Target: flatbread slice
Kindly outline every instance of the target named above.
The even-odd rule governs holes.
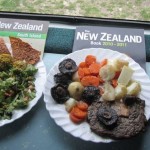
[[[13,37],[9,37],[10,39],[10,41],[12,49],[12,54],[14,59],[19,60],[25,60],[27,63],[32,64],[36,64],[40,59],[40,53],[41,55],[40,51],[37,50],[31,47],[31,45],[25,42],[18,38]]]
[[[10,53],[5,43],[3,38],[0,38],[0,54],[10,54]]]

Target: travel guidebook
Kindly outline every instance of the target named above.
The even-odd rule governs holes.
[[[22,54],[23,55],[25,51],[29,50],[32,51],[32,55],[39,53],[41,58],[42,58],[44,51],[45,44],[46,40],[49,23],[48,21],[42,21],[30,20],[18,19],[0,18],[0,47],[1,51],[5,51],[9,50],[9,51],[11,54],[16,52]],[[13,51],[12,53],[12,49],[14,49]]]
[[[104,27],[86,26],[80,26],[76,28],[76,31],[74,40],[73,51],[90,48],[101,48],[114,50],[126,54],[132,58],[137,62],[145,69],[146,59],[145,43],[144,34],[144,29],[136,29],[126,28],[108,27]]]

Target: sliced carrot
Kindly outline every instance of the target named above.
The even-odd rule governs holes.
[[[86,68],[87,66],[85,62],[81,62],[79,65],[79,68]]]
[[[83,120],[84,119],[80,119],[76,117],[72,114],[70,112],[69,118],[70,116],[71,121],[77,124],[82,122]]]
[[[86,76],[91,74],[89,68],[83,68],[84,74],[84,76]]]
[[[99,86],[99,78],[95,76],[84,76],[81,80],[81,84],[84,86],[97,86],[95,87]]]
[[[114,79],[118,79],[120,75],[121,71],[117,71],[115,74],[115,75]]]
[[[96,57],[92,55],[87,55],[85,59],[85,62],[87,66],[90,66],[91,64],[96,62]]]
[[[79,101],[76,106],[81,110],[83,111],[87,111],[88,109],[88,104],[82,101]]]
[[[96,75],[100,74],[99,73],[100,68],[100,64],[98,63],[94,63],[89,66],[89,71],[90,69],[91,74]]]
[[[84,76],[84,72],[82,68],[78,68],[78,74],[80,79],[82,79]]]
[[[71,111],[70,114],[71,114],[76,117],[80,119],[85,119],[87,115],[87,112],[85,111],[80,110],[78,107],[74,107]]]
[[[107,64],[108,59],[107,61],[107,59],[103,59],[100,63],[100,68]]]
[[[118,84],[117,79],[113,79],[112,82],[112,86],[115,88]]]
[[[89,68],[78,68],[78,74],[80,79],[84,77],[85,76],[90,75],[90,72]]]

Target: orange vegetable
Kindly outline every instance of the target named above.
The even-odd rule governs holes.
[[[103,59],[100,63],[100,68],[107,64],[108,59],[107,61],[107,59]]]
[[[84,76],[84,72],[82,68],[78,68],[78,74],[80,79],[82,79]]]
[[[81,80],[81,84],[84,86],[91,86],[89,85],[93,86],[97,86],[95,87],[99,86],[99,78],[95,76],[91,76],[93,75],[89,76],[84,76]]]
[[[100,74],[99,73],[100,68],[100,64],[98,63],[94,63],[89,66],[89,71],[90,69],[91,74],[96,75]]]
[[[85,62],[81,62],[79,65],[79,68],[86,68],[87,66]]]
[[[72,114],[70,112],[69,118],[70,116],[71,121],[77,124],[82,122],[83,120],[84,119],[80,119],[76,117]]]
[[[112,85],[114,88],[118,85],[117,80],[118,79],[113,79],[112,81]]]
[[[121,71],[117,71],[115,74],[115,75],[114,79],[118,79],[120,75]]]
[[[85,76],[90,75],[90,73],[89,68],[79,68],[78,70],[78,74],[80,79],[84,77]]]
[[[83,68],[84,74],[84,76],[90,75],[90,72],[89,68]]]
[[[79,101],[76,106],[81,110],[83,111],[87,111],[88,107],[88,104],[82,101]]]
[[[96,63],[96,57],[92,55],[87,55],[85,59],[85,62],[87,66],[89,66],[93,63]]]
[[[86,119],[87,113],[88,112],[80,110],[78,107],[75,107],[71,110],[70,115],[72,115],[76,117],[76,118],[83,119],[84,121],[85,117]]]

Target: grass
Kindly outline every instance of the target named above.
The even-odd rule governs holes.
[[[43,0],[0,0],[0,11],[22,12],[36,13],[49,14],[67,15],[84,16],[94,17],[107,18],[126,19],[137,20],[150,21],[150,7],[149,9],[150,4],[150,0],[106,0],[97,1],[95,0]]]

